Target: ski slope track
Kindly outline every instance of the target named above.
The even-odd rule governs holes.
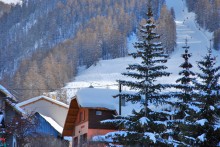
[[[167,68],[168,67],[167,71],[172,73],[170,77],[166,78],[162,78],[157,81],[163,83],[174,83],[178,77],[178,73],[181,69],[179,67],[182,62],[183,64],[183,60],[180,55],[185,51],[182,48],[185,44],[186,37],[188,40],[188,44],[190,47],[190,53],[192,53],[192,58],[190,58],[190,62],[194,65],[193,71],[198,72],[196,61],[201,60],[203,56],[207,53],[207,50],[210,46],[210,40],[212,37],[212,33],[206,31],[202,29],[196,24],[195,19],[195,13],[188,13],[185,2],[182,0],[166,0],[166,3],[169,8],[173,7],[175,11],[176,23],[177,27],[177,46],[175,50],[170,57],[170,58],[166,64]],[[97,64],[92,66],[86,70],[80,72],[73,82],[68,83],[64,88],[66,88],[68,93],[69,98],[73,97],[78,89],[85,87],[93,86],[95,87],[106,88],[117,89],[118,87],[116,80],[122,79],[133,80],[121,75],[121,73],[126,71],[126,67],[130,64],[136,63],[140,63],[140,60],[136,59],[135,60],[131,57],[125,57],[123,58],[119,58],[111,60],[100,60]],[[129,52],[133,51],[134,49],[132,44],[137,41],[135,35],[133,35],[128,38],[128,44]],[[218,51],[213,51],[213,55],[220,55]],[[218,66],[220,62],[219,57],[217,57]],[[128,90],[124,88],[123,90]]]

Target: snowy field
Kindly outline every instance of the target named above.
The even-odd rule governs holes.
[[[178,73],[180,70],[179,66],[183,61],[181,55],[183,52],[182,46],[185,44],[185,39],[188,38],[188,43],[190,47],[190,51],[193,55],[190,61],[194,65],[193,71],[197,72],[198,70],[196,63],[196,61],[201,60],[203,56],[207,53],[207,48],[210,47],[210,41],[209,41],[212,37],[212,33],[207,32],[200,28],[198,26],[195,22],[195,13],[188,13],[185,4],[182,0],[166,0],[168,8],[174,7],[176,17],[177,33],[177,45],[176,49],[172,54],[166,65],[168,67],[168,71],[173,74],[168,78],[159,79],[158,83],[159,82],[164,83],[174,83],[178,77]],[[64,88],[68,88],[68,97],[70,98],[74,96],[77,90],[83,87],[88,87],[91,85],[100,88],[104,88],[117,89],[118,87],[116,80],[123,79],[129,79],[126,77],[121,75],[121,73],[126,71],[126,67],[130,64],[136,63],[140,63],[140,60],[136,59],[135,61],[132,57],[125,57],[123,58],[119,58],[111,60],[105,60],[99,61],[97,65],[92,66],[88,69],[80,72],[80,74],[76,77],[74,81],[67,84]],[[128,44],[129,52],[133,51],[134,49],[132,45],[136,40],[135,35],[133,35],[128,38]],[[219,52],[213,51],[213,55],[219,55]],[[220,63],[219,57],[217,57],[218,63]]]
[[[1,1],[7,4],[21,4],[22,2],[22,0],[0,0]]]

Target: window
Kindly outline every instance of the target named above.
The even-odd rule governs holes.
[[[96,115],[102,115],[102,111],[96,111]]]
[[[83,121],[85,120],[85,114],[83,110],[82,112],[81,110],[79,118],[80,117],[79,119],[81,123]]]
[[[82,135],[80,135],[80,144],[82,145],[86,143],[87,141],[87,133],[86,133]]]

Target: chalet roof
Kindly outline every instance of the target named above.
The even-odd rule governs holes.
[[[16,106],[17,100],[4,86],[0,85],[0,93],[3,93],[6,97],[5,102],[13,109],[20,115],[25,116],[26,114],[22,109]]]
[[[115,96],[120,93],[119,92],[118,90],[112,89],[93,88],[85,88],[81,89],[77,92],[75,97],[77,100],[78,104],[80,107],[89,108],[105,108],[111,110],[116,110],[118,114],[119,112],[119,100],[117,96],[117,98],[113,98],[113,96]],[[126,102],[125,106],[122,106],[122,115],[126,116],[127,115],[131,114],[133,109],[138,110],[140,109],[140,104],[132,104],[131,106],[130,102]],[[129,92],[130,93],[132,93],[133,92]],[[128,91],[126,92],[127,93],[128,93]]]
[[[105,108],[111,110],[116,110],[117,106],[117,99],[113,98],[113,96],[118,94],[118,91],[116,90],[111,89],[107,89],[89,88],[82,88],[84,89],[80,89],[76,94],[76,98],[78,103],[80,107],[89,108]]]
[[[6,99],[6,103],[12,107],[17,113],[25,117],[26,117],[26,112],[24,110],[17,106],[17,104],[8,99]]]
[[[4,86],[0,85],[0,92],[2,92],[5,96],[6,94],[6,97],[10,98],[14,101],[18,101],[17,100]]]
[[[18,103],[17,106],[20,107],[27,105],[28,105],[37,101],[42,100],[46,100],[56,104],[62,106],[66,108],[70,108],[69,107],[68,105],[64,103],[53,99],[42,95],[42,96],[35,97],[25,101]]]

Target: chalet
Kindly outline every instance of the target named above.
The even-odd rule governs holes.
[[[72,136],[73,140],[73,146],[76,147],[83,144],[87,141],[90,141],[93,136],[102,135],[117,130],[117,128],[113,126],[100,124],[100,121],[113,118],[113,115],[118,114],[119,108],[119,100],[115,98],[113,98],[113,96],[118,94],[118,90],[103,89],[93,88],[85,88],[78,91],[75,97],[71,100],[62,135],[65,136]],[[122,114],[125,115],[130,114],[133,108],[128,107],[129,105],[127,104],[123,106],[122,107]],[[136,106],[135,110],[139,108],[139,106],[133,105],[132,106]]]
[[[37,112],[40,114],[51,118],[58,124],[62,127],[64,126],[64,124],[68,110],[69,106],[68,105],[61,102],[45,96],[38,96],[22,102],[17,104],[16,106],[19,107],[25,111],[25,112],[31,114],[29,113]]]

